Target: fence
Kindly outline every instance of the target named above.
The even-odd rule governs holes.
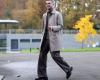
[[[33,33],[37,34],[41,34],[42,32],[42,30],[32,29],[11,29],[7,30],[0,30],[0,34],[35,34]],[[63,33],[66,34],[75,34],[79,31],[77,30],[63,30]],[[97,30],[97,33],[100,34],[100,30]]]

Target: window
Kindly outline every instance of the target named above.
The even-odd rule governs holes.
[[[94,25],[94,29],[95,29],[99,30],[100,28],[100,24],[96,24]]]
[[[41,42],[41,39],[32,39],[32,42]]]
[[[21,39],[20,42],[30,42],[30,39]]]
[[[0,47],[6,47],[6,39],[0,39]]]
[[[18,49],[18,39],[11,39],[11,49],[14,50]]]

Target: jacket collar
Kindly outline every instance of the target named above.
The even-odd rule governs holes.
[[[50,13],[56,13],[56,9],[52,9],[54,10]],[[46,13],[47,13],[47,12],[46,11]]]
[[[56,10],[54,8],[53,11],[50,13],[56,13]]]

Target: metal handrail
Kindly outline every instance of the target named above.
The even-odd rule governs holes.
[[[11,29],[7,30],[0,30],[0,34],[41,34],[42,32],[42,30],[39,30],[35,29],[37,30],[33,29]],[[75,34],[79,31],[77,30],[63,30],[63,33],[66,34]],[[100,34],[100,30],[97,30],[97,33]]]

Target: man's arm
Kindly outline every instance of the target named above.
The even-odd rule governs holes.
[[[63,21],[62,14],[60,12],[57,16],[57,26],[52,26],[52,30],[55,32],[57,32],[63,29]]]

